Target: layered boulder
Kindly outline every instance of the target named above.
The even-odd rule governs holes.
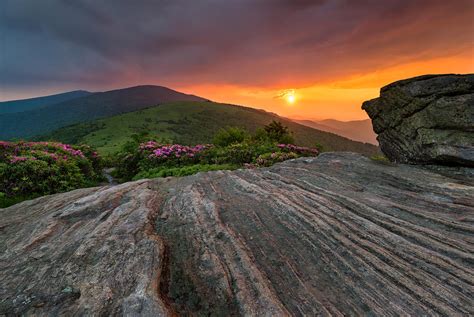
[[[382,88],[379,98],[364,102],[362,107],[372,120],[374,130],[378,135],[377,139],[383,152],[390,160],[403,163],[418,164],[436,164],[474,166],[474,74],[462,75],[448,74],[450,75],[426,75],[396,82]]]
[[[146,180],[105,187],[82,189],[40,198],[0,210],[0,315],[139,316],[211,315],[220,316],[322,316],[365,315],[464,316],[474,315],[472,301],[474,294],[474,198],[473,168],[461,168],[453,178],[452,167],[439,167],[435,170],[375,161],[352,153],[325,153],[316,158],[301,158],[262,169],[200,173],[189,177]]]

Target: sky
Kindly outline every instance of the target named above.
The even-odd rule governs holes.
[[[222,102],[251,106],[294,118],[354,120],[368,118],[360,108],[362,101],[377,97],[382,86],[397,80],[424,74],[445,73],[474,73],[474,1],[470,0],[249,0],[100,0],[1,0],[0,5],[0,100],[10,100],[80,89],[100,91],[145,84],[160,85]],[[290,94],[295,102],[287,101]]]

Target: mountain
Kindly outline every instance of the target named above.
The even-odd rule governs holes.
[[[96,93],[42,107],[21,112],[4,114],[0,115],[0,139],[27,138],[37,135],[46,133],[64,126],[119,114],[134,111],[162,103],[174,101],[203,101],[207,99],[178,92],[165,87],[155,86],[137,86],[128,88]]]
[[[8,113],[14,113],[32,110],[38,108],[52,105],[66,101],[81,97],[84,97],[93,94],[93,93],[86,91],[80,90],[46,96],[27,99],[0,102],[0,115]]]
[[[304,125],[317,129],[325,131],[330,132],[343,136],[356,141],[364,142],[374,144],[378,144],[376,137],[377,135],[374,133],[370,119],[363,120],[349,121],[345,122],[332,119],[325,120],[294,120],[297,122]]]
[[[253,132],[274,120],[280,121],[294,132],[294,136],[297,144],[314,147],[318,144],[322,145],[325,150],[358,152],[368,155],[378,154],[379,149],[374,145],[361,143],[330,133],[317,130],[294,122],[289,119],[261,110],[240,106],[210,102],[174,102],[90,122],[74,125],[59,129],[38,139],[50,139],[70,143],[84,143],[94,146],[102,153],[112,153],[116,151],[135,134],[144,132],[160,136],[182,144],[210,143],[219,129],[229,126],[239,126]]]
[[[86,188],[26,201],[0,211],[0,282],[0,316],[188,316],[328,316],[332,315],[349,316],[473,316],[472,294],[473,248],[472,220],[473,216],[474,178],[468,177],[462,180],[415,166],[381,163],[353,153],[324,153],[316,158],[303,158],[278,164],[269,168],[201,173],[189,177],[143,180],[112,186]]]

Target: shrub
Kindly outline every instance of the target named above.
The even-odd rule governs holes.
[[[179,176],[189,175],[201,171],[220,169],[232,169],[240,167],[248,167],[269,166],[277,162],[302,156],[315,156],[319,153],[317,149],[302,147],[287,143],[278,144],[275,140],[292,140],[290,131],[279,122],[274,121],[260,131],[251,139],[246,131],[238,128],[229,128],[219,131],[214,139],[215,145],[201,144],[190,146],[175,144],[165,144],[154,139],[139,143],[135,142],[135,146],[130,145],[124,148],[123,152],[118,155],[119,160],[117,165],[116,176],[124,180],[152,177]]]
[[[116,174],[123,180],[131,180],[137,173],[159,167],[166,167],[170,168],[180,166],[191,165],[199,163],[202,152],[211,147],[211,145],[206,145],[184,146],[176,144],[162,144],[156,141],[151,140],[140,144],[135,149],[122,153],[118,155],[119,159],[117,163],[117,169]]]
[[[97,153],[87,146],[71,146],[66,144],[51,142],[0,142],[0,188],[2,205],[6,205],[5,201],[15,202],[36,196],[66,191],[77,188],[93,185],[101,179],[101,162]]]
[[[260,141],[267,142],[288,143],[286,144],[294,143],[294,139],[290,130],[280,122],[273,120],[271,123],[263,127],[263,129],[258,129],[254,137],[255,140]]]
[[[189,165],[198,163],[203,152],[207,149],[211,147],[211,145],[205,145],[185,146],[177,144],[167,145],[162,145],[156,142],[151,141],[146,143],[142,143],[139,147],[140,157],[142,157],[139,167],[143,169],[159,166],[167,166],[171,167]]]
[[[278,144],[277,146],[281,151],[286,152],[292,152],[297,154],[300,156],[317,156],[319,153],[318,149],[305,147],[298,146],[291,144]]]
[[[228,146],[232,144],[240,143],[249,138],[250,137],[249,133],[245,130],[237,127],[227,127],[229,128],[222,129],[217,132],[213,139],[213,144],[217,146]]]
[[[259,155],[270,152],[278,150],[275,144],[269,143],[247,142],[235,144],[225,147],[221,147],[211,148],[203,153],[201,157],[201,162],[211,164],[223,164],[228,163],[241,165],[245,163],[250,163],[254,161]]]
[[[220,169],[234,169],[240,167],[248,167],[269,166],[277,162],[304,156],[314,156],[319,153],[316,149],[301,147],[290,144],[259,143],[254,141],[246,141],[223,147],[208,145],[185,146],[176,144],[172,145],[162,145],[152,140],[139,145],[134,153],[128,153],[117,169],[117,176],[125,180],[158,177],[190,175],[200,171]]]
[[[146,132],[142,132],[140,133],[131,135],[131,140],[130,140],[123,145],[120,151],[121,152],[131,153],[135,151],[138,146],[142,143],[149,141],[153,141],[159,143],[171,143],[171,140],[166,139],[153,135],[150,134]]]
[[[294,143],[294,140],[288,127],[284,126],[281,122],[273,120],[272,122],[264,127],[264,129],[268,136],[270,140],[281,143]]]
[[[316,148],[319,152],[320,153],[325,152],[329,151],[328,150],[323,144],[316,142],[314,146],[314,148]]]
[[[274,152],[272,153],[266,153],[261,155],[256,159],[255,164],[256,166],[261,167],[265,167],[270,166],[276,163],[285,161],[291,159],[297,158],[298,156],[299,155],[293,152]]]

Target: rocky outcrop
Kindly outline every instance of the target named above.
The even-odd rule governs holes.
[[[467,75],[426,75],[396,82],[382,88],[379,98],[364,102],[362,107],[368,114],[372,120],[374,130],[378,135],[377,139],[383,152],[390,160],[403,163],[421,164],[432,163],[437,164],[474,166],[474,74]]]
[[[187,177],[137,181],[112,187],[82,189],[25,202],[0,211],[0,315],[34,314],[39,315],[205,315],[211,312],[218,315],[472,315],[474,291],[474,171],[468,168],[458,169],[456,178],[445,176],[446,168],[439,167],[429,170],[418,167],[382,163],[351,153],[326,153],[317,158],[304,158],[286,162],[265,169],[210,172]]]
[[[68,193],[45,197],[23,203],[0,211],[0,314],[17,315],[26,313],[38,315],[94,315],[107,313],[154,314],[165,314],[166,306],[157,295],[157,283],[163,259],[164,246],[154,229],[154,221],[159,203],[157,194],[148,188],[148,182],[136,182],[113,187],[81,189]]]

